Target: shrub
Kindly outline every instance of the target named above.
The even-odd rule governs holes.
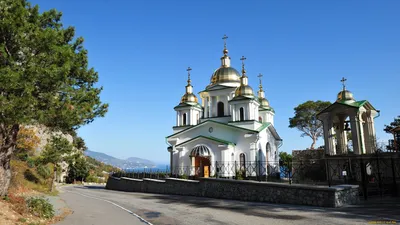
[[[99,182],[98,178],[92,175],[90,175],[86,178],[86,182],[96,183],[100,183]]]
[[[41,197],[34,197],[27,199],[27,205],[31,213],[39,217],[48,219],[53,217],[54,216],[54,212],[53,205],[49,203],[49,201],[48,200]]]
[[[22,161],[27,161],[29,157],[27,152],[20,152],[22,153],[17,153],[16,156],[16,158]]]
[[[34,158],[28,157],[27,159],[27,163],[28,167],[33,168],[36,166],[36,160]]]
[[[45,179],[46,179],[50,178],[52,173],[49,167],[47,166],[39,165],[37,168],[37,173],[42,177]]]

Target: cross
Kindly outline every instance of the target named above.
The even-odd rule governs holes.
[[[259,77],[260,84],[261,86],[262,81],[261,80],[263,76],[260,72],[259,75],[256,77]]]
[[[226,49],[226,39],[228,39],[228,37],[225,33],[222,39],[224,40],[224,49]]]
[[[340,81],[342,82],[343,88],[344,90],[345,88],[345,83],[347,80],[347,79],[343,77]]]
[[[244,62],[246,59],[243,55],[240,59],[242,62],[242,66],[244,69]]]
[[[186,71],[188,72],[188,82],[190,82],[190,71],[192,70],[189,66]]]

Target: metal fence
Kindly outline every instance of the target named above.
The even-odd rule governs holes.
[[[326,171],[328,178],[328,185],[345,184],[355,184],[360,185],[360,194],[366,198],[372,195],[393,195],[397,196],[400,188],[400,154],[394,153],[377,152],[373,154],[363,155],[331,156],[327,157],[326,162]]]
[[[145,169],[141,171],[123,172],[111,174],[115,177],[126,177],[140,179],[146,178],[159,179],[164,179],[170,177],[188,179],[197,179],[205,176],[223,179],[229,179],[267,181],[320,185],[356,184],[360,186],[360,194],[366,198],[372,195],[398,195],[400,191],[400,153],[377,152],[373,154],[358,155],[352,154],[344,155],[326,156],[321,159],[304,159],[292,162],[260,161],[248,161],[244,162],[234,161],[214,161],[208,166],[184,166],[162,169]]]

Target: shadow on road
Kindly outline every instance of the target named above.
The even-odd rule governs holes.
[[[362,201],[360,205],[353,205],[340,208],[326,208],[307,206],[298,206],[279,204],[272,204],[252,202],[247,202],[228,200],[206,198],[187,196],[161,195],[154,194],[143,194],[137,198],[157,200],[163,204],[185,204],[191,207],[195,207],[200,208],[205,207],[232,211],[239,213],[260,217],[269,218],[291,220],[300,220],[306,218],[305,216],[285,214],[280,213],[283,211],[288,211],[292,210],[301,211],[307,213],[313,212],[323,214],[323,216],[338,218],[339,217],[347,219],[360,220],[360,219],[368,221],[387,218],[388,219],[400,220],[400,198],[374,199],[370,199],[367,201]]]

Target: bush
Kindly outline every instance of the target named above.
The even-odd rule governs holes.
[[[46,179],[50,178],[52,173],[49,167],[47,166],[39,165],[37,168],[37,173],[42,177],[45,179]]]
[[[53,217],[54,216],[54,212],[53,205],[49,203],[49,201],[48,200],[41,197],[34,197],[27,199],[27,205],[31,213],[39,217],[49,219]]]
[[[27,161],[29,157],[27,152],[20,152],[22,153],[17,153],[16,156],[16,158],[22,161]]]
[[[86,182],[97,183],[99,183],[99,179],[96,177],[92,175],[90,175],[86,178]]]
[[[36,160],[33,158],[29,157],[27,160],[27,163],[28,167],[33,168],[36,166]]]

